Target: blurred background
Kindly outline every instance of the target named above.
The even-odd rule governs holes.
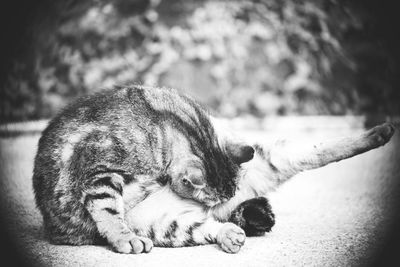
[[[42,236],[40,215],[34,204],[31,177],[38,140],[50,117],[77,97],[117,85],[132,83],[176,88],[201,102],[217,115],[233,119],[229,121],[249,139],[262,138],[266,140],[289,135],[295,136],[297,140],[317,140],[341,134],[357,133],[384,120],[396,121],[397,133],[391,142],[383,148],[306,175],[283,190],[274,208],[280,220],[272,235],[275,241],[253,246],[245,257],[223,258],[223,262],[243,266],[261,257],[276,266],[370,266],[362,263],[375,255],[379,261],[397,260],[400,241],[398,206],[400,202],[399,156],[400,102],[400,16],[395,1],[385,0],[262,0],[256,1],[132,0],[3,0],[0,4],[0,238],[7,248],[0,250],[1,257],[13,255],[17,251],[29,255],[28,265],[38,261],[38,266],[79,265],[97,258],[111,264],[119,264],[122,258],[102,250],[93,255],[93,248],[59,247],[50,245]],[[173,257],[165,249],[165,266],[174,261],[187,262],[179,257]],[[210,259],[206,252],[201,258],[196,251],[196,259]],[[258,253],[266,247],[269,253]],[[216,253],[218,261],[223,256]],[[17,256],[14,261],[24,258]]]
[[[394,5],[387,1],[303,0],[226,1],[164,0],[49,0],[25,1],[18,0],[13,6],[2,4],[2,36],[0,118],[1,122],[27,121],[51,117],[61,108],[76,97],[118,84],[132,83],[171,87],[191,95],[211,109],[215,114],[227,117],[249,116],[260,117],[275,115],[343,115],[392,116],[400,113],[399,68],[399,21]]]

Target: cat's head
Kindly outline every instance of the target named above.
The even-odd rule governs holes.
[[[171,184],[174,191],[183,197],[195,200],[207,206],[213,206],[226,201],[233,197],[236,190],[238,179],[238,173],[240,168],[240,164],[244,163],[252,159],[254,154],[254,150],[251,146],[241,143],[225,142],[222,147],[218,147],[210,151],[201,157],[194,155],[181,159],[180,163],[175,170]]]
[[[238,179],[238,174],[241,164],[250,160],[253,158],[254,150],[252,147],[236,141],[223,126],[222,121],[213,117],[204,109],[194,101],[189,98],[184,97],[186,104],[181,107],[176,107],[180,112],[178,115],[169,113],[168,121],[173,123],[173,128],[175,132],[174,139],[175,141],[172,150],[172,161],[170,173],[172,189],[179,195],[183,197],[195,200],[208,206],[213,206],[217,204],[228,200],[235,195]]]

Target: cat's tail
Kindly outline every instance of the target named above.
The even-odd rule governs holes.
[[[395,131],[395,127],[390,123],[384,123],[360,134],[316,143],[291,142],[287,140],[279,140],[269,146],[263,146],[256,143],[255,148],[258,155],[270,169],[269,174],[273,174],[270,178],[276,179],[275,184],[278,185],[292,177],[296,174],[303,171],[322,167],[330,163],[335,162],[355,156],[386,144],[391,138]]]

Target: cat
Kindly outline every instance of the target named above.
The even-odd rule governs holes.
[[[231,136],[218,120],[211,116],[194,101],[171,90],[133,86],[97,94],[80,100],[66,109],[53,119],[41,137],[35,163],[33,181],[37,205],[43,215],[45,232],[52,243],[77,245],[88,244],[108,244],[116,251],[122,253],[136,253],[149,252],[154,245],[173,247],[217,243],[226,252],[237,253],[244,244],[246,235],[260,235],[270,230],[274,223],[274,216],[265,195],[300,171],[315,168],[356,155],[384,144],[392,137],[395,128],[389,124],[378,126],[359,136],[342,139],[325,144],[305,146],[300,149],[284,140],[270,144],[247,144]]]
[[[37,205],[43,216],[45,233],[53,243],[79,245],[97,243],[106,240],[117,252],[130,253],[132,244],[149,241],[134,234],[125,221],[124,216],[125,210],[132,208],[158,190],[166,185],[182,198],[191,199],[210,207],[228,200],[234,195],[236,188],[235,180],[240,165],[253,157],[254,149],[250,146],[236,142],[225,142],[220,144],[206,110],[190,98],[179,95],[175,90],[135,86],[117,88],[113,90],[105,91],[80,99],[66,108],[50,122],[40,138],[34,165],[33,186]]]

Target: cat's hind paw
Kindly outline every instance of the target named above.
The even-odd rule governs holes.
[[[239,252],[240,248],[244,245],[246,236],[245,235],[244,231],[239,227],[234,224],[230,223],[225,223],[219,231],[217,237],[217,242],[224,251],[228,253],[235,253]]]
[[[275,216],[268,201],[265,197],[258,197],[245,201],[238,206],[232,213],[229,221],[237,225],[242,228],[245,232],[247,236],[260,236],[265,234],[265,232],[270,232],[275,223]]]
[[[129,241],[118,242],[118,244],[113,246],[115,247],[114,248],[117,252],[127,254],[133,253],[134,254],[146,253],[150,252],[153,247],[153,243],[151,239],[145,237],[135,236]]]
[[[377,147],[385,144],[390,140],[393,135],[395,131],[395,127],[390,123],[383,123],[385,124],[378,125],[371,129],[366,132],[366,136],[372,143],[374,147]]]

